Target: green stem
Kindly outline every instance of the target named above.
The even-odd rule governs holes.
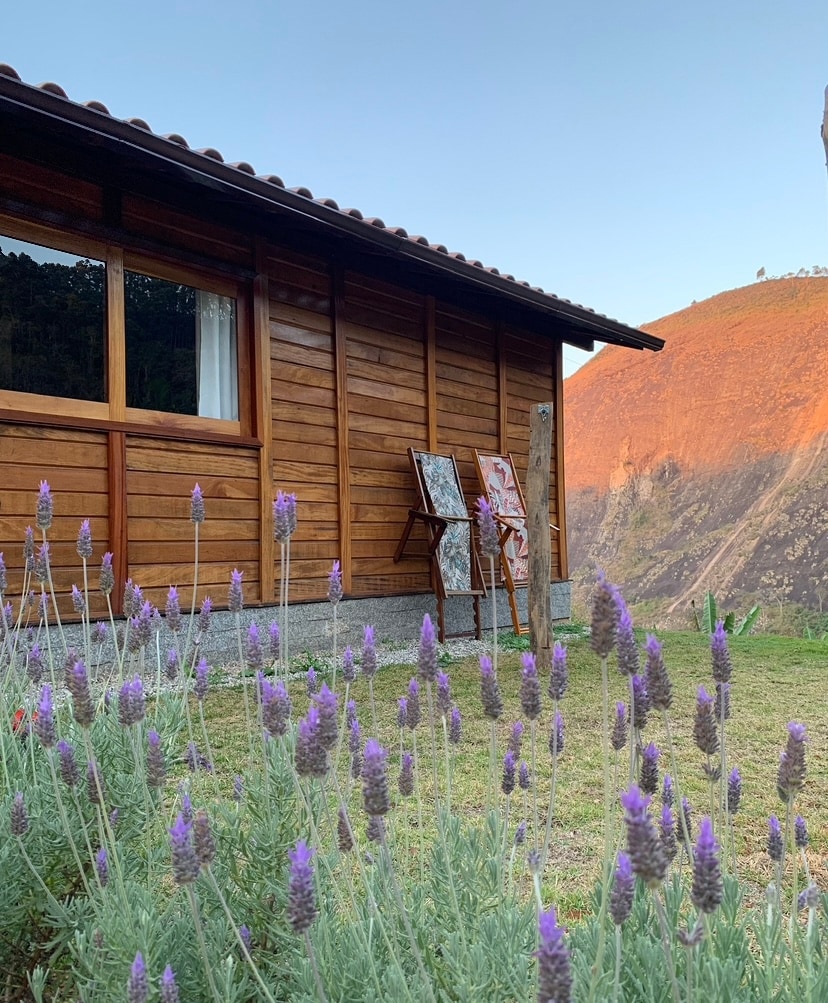
[[[674,1003],[680,1003],[680,995],[672,952],[666,914],[658,889],[653,889],[653,899],[659,922],[663,949],[670,979],[672,995]]]
[[[187,896],[190,907],[203,964],[207,978],[215,1003],[222,1003],[222,999],[215,982],[205,940],[203,927],[192,883],[188,883],[186,887]]]
[[[609,721],[609,691],[607,657],[603,656],[601,660],[602,684],[602,733],[604,788],[604,851],[602,863],[602,879],[601,898],[598,922],[598,940],[594,961],[592,965],[588,1001],[594,1003],[598,986],[602,976],[603,960],[606,944],[606,919],[608,906],[611,868],[612,831],[611,808],[611,791]]]

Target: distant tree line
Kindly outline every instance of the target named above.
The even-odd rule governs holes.
[[[828,267],[824,266],[814,265],[810,269],[803,267],[796,272],[790,272],[780,275],[770,275],[766,273],[766,269],[762,266],[756,273],[756,277],[757,281],[767,280],[797,278],[814,277],[823,277],[828,276]]]

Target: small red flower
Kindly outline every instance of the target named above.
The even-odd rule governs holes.
[[[14,734],[21,733],[24,738],[27,735],[29,730],[28,725],[23,724],[26,714],[24,709],[20,708],[14,713],[12,720],[12,731]],[[32,722],[36,721],[38,717],[38,711],[33,711],[31,718]]]

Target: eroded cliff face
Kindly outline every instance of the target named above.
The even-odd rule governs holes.
[[[684,617],[691,598],[699,600],[707,588],[732,601],[755,595],[813,605],[828,604],[828,277],[768,281],[720,295],[644,327],[667,341],[663,352],[655,354],[608,347],[564,383],[568,539],[571,571],[575,580],[590,578],[597,563],[622,585],[630,601],[655,600],[665,617]]]

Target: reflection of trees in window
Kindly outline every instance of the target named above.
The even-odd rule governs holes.
[[[9,390],[94,401],[105,401],[105,265],[101,262],[80,258],[17,241],[14,246],[26,246],[26,251],[4,253],[0,239],[0,386]],[[56,256],[69,263],[53,261]]]
[[[128,271],[125,275],[126,348],[127,358],[127,406],[190,415],[197,413],[196,356],[196,290],[190,287]]]

